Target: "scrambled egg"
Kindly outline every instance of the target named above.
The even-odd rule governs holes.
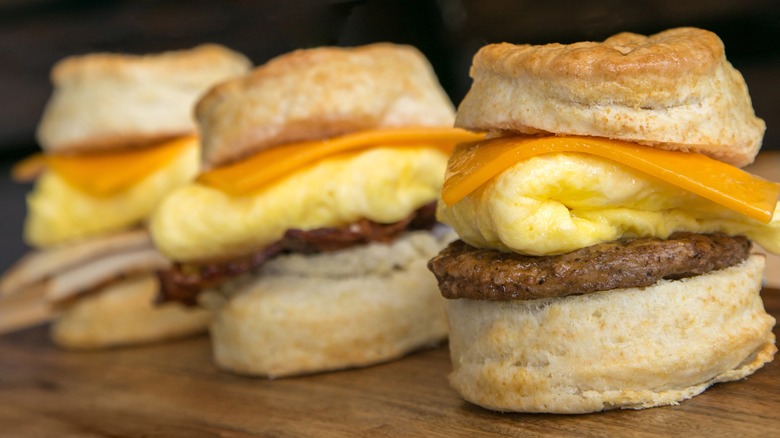
[[[200,152],[198,147],[189,147],[168,165],[150,174],[129,189],[108,197],[96,197],[85,193],[73,187],[65,180],[53,172],[45,172],[36,183],[34,189],[27,199],[28,213],[25,223],[25,241],[32,246],[45,247],[78,239],[117,231],[140,223],[149,216],[165,195],[175,188],[192,180],[198,172]]]
[[[453,227],[465,242],[477,247],[497,249],[531,255],[553,255],[624,237],[654,237],[665,238],[675,231],[706,233],[720,231],[730,235],[744,235],[771,252],[780,253],[780,203],[770,224],[765,224],[726,209],[704,198],[606,159],[582,154],[567,153],[538,156],[516,164],[460,201],[449,207],[439,203],[438,219]]]
[[[363,218],[382,223],[391,223],[401,220],[418,208],[438,198],[441,189],[447,157],[443,152],[429,148],[375,148],[362,153],[324,160],[303,169],[257,192],[242,196],[231,196],[219,190],[197,183],[190,184],[175,191],[165,199],[150,221],[150,229],[156,245],[163,253],[174,260],[185,261],[222,258],[244,254],[264,247],[280,239],[287,229],[309,229],[343,226]]]

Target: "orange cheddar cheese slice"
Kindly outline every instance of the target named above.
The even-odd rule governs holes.
[[[70,155],[54,154],[44,155],[46,167],[57,174],[73,186],[82,191],[93,196],[100,197],[110,196],[130,187],[145,177],[168,164],[190,147],[198,147],[197,136],[186,136],[157,145],[148,147],[90,154]]]
[[[454,128],[400,128],[363,131],[329,139],[301,142],[272,147],[259,152],[243,160],[202,173],[196,181],[235,196],[244,195],[255,191],[306,166],[337,155],[359,152],[374,147],[430,147],[439,149],[449,155],[457,143],[476,141],[483,138],[483,134],[477,134]]]
[[[547,137],[501,137],[462,145],[454,151],[449,162],[442,193],[442,199],[447,206],[454,204],[500,173],[522,160],[542,154],[568,152],[591,154],[617,162],[672,184],[717,203],[731,210],[765,223],[771,221],[780,193],[780,184],[762,179],[733,166],[698,153],[688,153],[658,149],[627,142],[605,139],[573,136]]]
[[[11,172],[11,179],[16,182],[21,183],[26,183],[34,181],[46,168],[46,159],[44,154],[40,153],[36,153],[27,157],[13,165]]]

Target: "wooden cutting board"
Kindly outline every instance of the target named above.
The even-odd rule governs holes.
[[[0,337],[0,436],[85,437],[193,437],[305,436],[428,437],[554,436],[574,437],[633,436],[780,436],[780,358],[743,380],[716,385],[700,395],[679,405],[637,411],[627,410],[581,415],[502,414],[485,410],[462,400],[448,385],[449,359],[446,346],[424,351],[386,365],[297,378],[269,380],[236,376],[218,371],[211,362],[209,340],[204,336],[161,345],[87,353],[59,351],[48,340],[46,327],[40,327]],[[764,290],[765,307],[777,318],[780,314],[780,290]]]

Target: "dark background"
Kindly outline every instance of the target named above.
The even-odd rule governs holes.
[[[0,0],[0,190],[0,271],[6,267],[25,250],[21,241],[25,186],[10,184],[7,175],[11,163],[37,149],[33,132],[51,90],[47,76],[53,63],[66,56],[97,51],[140,53],[187,48],[205,42],[220,43],[245,54],[257,65],[272,57],[294,49],[324,45],[355,45],[381,41],[413,44],[427,55],[453,102],[458,103],[470,85],[468,69],[472,55],[481,45],[494,42],[539,43],[601,40],[622,30],[650,34],[675,26],[697,26],[716,32],[724,42],[728,59],[743,73],[750,89],[756,113],[768,123],[763,149],[780,149],[780,0],[609,0],[605,1],[569,0],[521,1],[501,0],[278,0],[125,0]]]

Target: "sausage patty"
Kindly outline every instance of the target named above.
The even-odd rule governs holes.
[[[528,256],[489,249],[477,249],[457,239],[429,262],[428,267],[437,277],[442,295],[450,299],[462,298],[501,301],[559,297],[613,289],[649,286],[662,279],[676,279],[698,275],[735,265],[746,259],[750,253],[751,242],[742,236],[732,237],[722,234],[676,233],[664,240],[652,238],[633,238],[604,243],[556,256]]]

